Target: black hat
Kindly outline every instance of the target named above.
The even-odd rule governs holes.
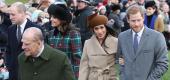
[[[121,8],[119,4],[113,4],[110,6],[112,11],[120,10]]]
[[[90,5],[90,2],[87,0],[76,0],[79,2],[84,2]]]
[[[37,3],[32,3],[32,5],[31,6],[36,8],[36,6],[37,8],[39,4]]]
[[[145,9],[149,8],[147,7],[157,8],[155,1],[147,1],[145,4]]]
[[[71,13],[67,7],[65,6],[67,5],[61,4],[51,4],[48,9],[47,12],[48,10],[49,15],[59,19],[67,22],[68,23],[70,23],[72,19],[72,17]]]

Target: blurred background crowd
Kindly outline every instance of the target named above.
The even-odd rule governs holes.
[[[170,48],[170,9],[169,11],[170,5],[170,0],[26,0],[28,2],[24,3],[26,10],[25,15],[28,20],[41,27],[42,28],[45,39],[45,43],[49,44],[51,47],[59,49],[64,52],[66,52],[66,53],[70,60],[72,65],[73,65],[73,69],[75,73],[75,76],[78,77],[78,72],[82,51],[85,40],[89,39],[92,35],[93,32],[88,28],[88,24],[87,17],[94,13],[98,13],[100,15],[106,15],[109,20],[109,21],[108,25],[113,28],[116,38],[119,34],[119,33],[124,31],[130,28],[126,18],[126,9],[130,6],[136,4],[141,6],[145,12],[145,17],[144,24],[148,26],[150,28],[158,31],[164,34],[167,44],[169,50]],[[8,34],[8,28],[10,28],[13,24],[9,8],[12,5],[7,3],[6,4],[5,0],[0,0],[0,54],[0,58],[4,60],[4,54],[8,51],[7,46],[9,41]],[[60,45],[61,41],[64,37],[53,37],[56,35],[51,35],[51,32],[56,33],[61,31],[59,29],[57,32],[56,28],[51,25],[52,18],[50,17],[55,17],[55,16],[61,20],[64,20],[70,24],[70,23],[76,27],[74,29],[78,31],[78,33],[74,32],[73,35],[77,35],[75,42],[73,41],[72,40],[73,44],[67,43],[67,36],[64,40],[63,44],[64,46]],[[48,9],[51,4],[61,5],[65,5],[68,9],[63,8],[58,12],[62,11],[64,12],[67,10],[72,15],[65,15],[65,13],[57,13],[56,12],[57,16],[53,10]],[[64,32],[67,32],[67,29],[63,29],[60,36],[63,35],[63,36],[68,35]],[[1,67],[4,67],[5,65],[2,60],[2,64]],[[73,53],[75,54],[75,56],[69,55]],[[19,2],[21,1],[19,0],[15,0]],[[71,33],[68,36],[72,36]],[[59,42],[57,42],[53,40],[57,40]],[[51,8],[54,9],[56,8]],[[71,49],[70,47],[71,44]]]

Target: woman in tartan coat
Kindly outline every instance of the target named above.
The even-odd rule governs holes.
[[[52,46],[52,47],[60,50],[66,53],[66,54],[70,60],[70,61],[72,65],[72,67],[76,77],[78,78],[79,66],[81,56],[82,52],[82,49],[81,38],[79,30],[76,28],[71,24],[70,25],[72,18],[72,16],[68,8],[63,4],[51,4],[48,9],[48,12],[51,17],[50,22],[51,20],[51,24],[54,28],[54,30],[50,31],[49,37],[48,40],[48,44]]]

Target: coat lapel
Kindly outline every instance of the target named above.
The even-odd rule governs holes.
[[[131,35],[133,35],[131,30],[129,30],[127,34],[127,40],[126,41],[127,45],[127,49],[130,49],[128,51],[130,52],[129,55],[131,57],[132,61],[135,56],[133,45],[133,36]]]
[[[14,45],[18,47],[16,48],[21,48],[19,47],[20,45],[20,41],[17,40],[17,34],[16,36],[17,32],[17,25],[12,26],[15,27],[13,29],[15,30],[10,30],[15,32],[12,32],[12,34],[14,37],[13,36],[14,41]]]
[[[105,53],[105,52],[101,46],[101,45],[97,39],[95,35],[94,34],[91,38],[91,41],[93,45],[94,47],[95,45],[94,50],[98,50],[98,52],[96,53],[101,54]]]

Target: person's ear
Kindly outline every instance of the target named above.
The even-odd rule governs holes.
[[[126,15],[127,22],[129,23],[129,17]]]

